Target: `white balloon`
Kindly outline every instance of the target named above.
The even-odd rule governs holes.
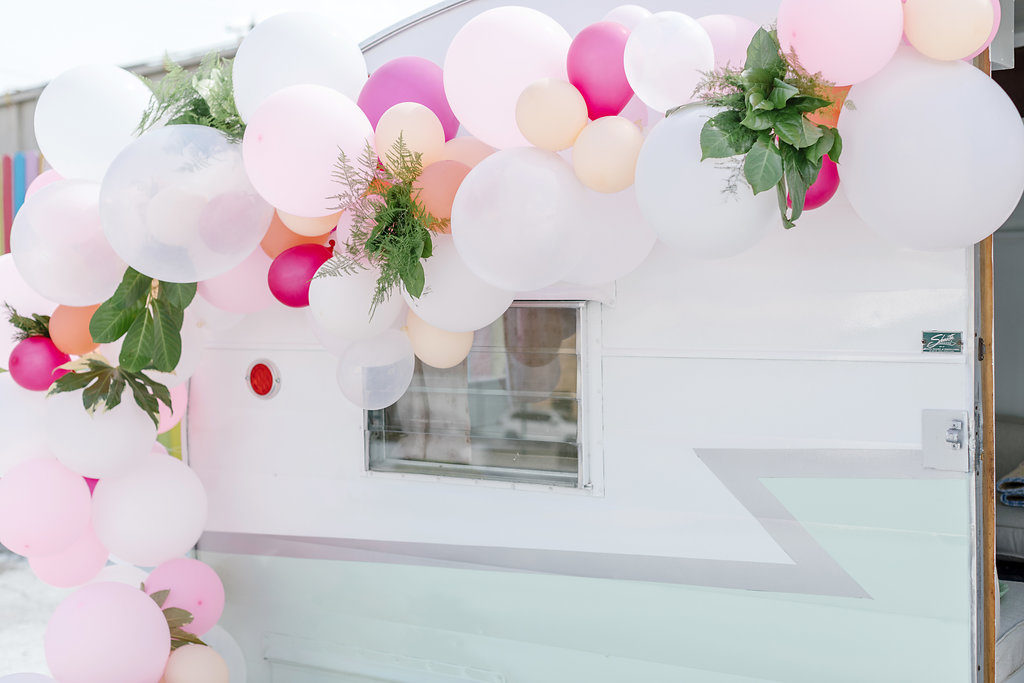
[[[202,638],[207,645],[217,651],[223,658],[228,666],[230,674],[230,683],[246,683],[247,671],[244,654],[237,642],[227,631],[217,624],[206,632]]]
[[[20,315],[29,316],[33,314],[51,315],[57,304],[36,293],[25,281],[17,270],[12,253],[0,255],[0,303],[6,303],[12,306]],[[9,323],[6,311],[0,310],[0,367],[6,368],[10,354],[17,342],[13,339],[18,330]]]
[[[638,159],[635,184],[636,198],[643,215],[662,241],[697,258],[721,258],[738,254],[752,247],[766,235],[769,228],[780,223],[776,193],[769,191],[755,195],[742,177],[741,158],[701,160],[699,137],[702,126],[712,113],[707,107],[695,107],[668,117],[657,124],[648,137]]]
[[[624,66],[627,79],[638,97],[650,107],[661,112],[693,101],[693,93],[704,72],[713,71],[715,64],[714,49],[707,31],[694,19],[682,13],[669,11],[656,13],[638,23],[632,31],[627,41],[624,54]]]
[[[314,84],[331,88],[356,101],[368,76],[367,66],[357,41],[334,19],[313,13],[295,11],[275,15],[257,24],[242,41],[234,58],[232,74],[235,102],[242,119],[246,121],[264,100],[274,92],[293,85]]]
[[[507,291],[531,291],[551,285],[562,279],[581,257],[580,241],[583,237],[581,227],[573,215],[584,189],[569,164],[556,154],[534,148],[518,148],[498,152],[486,158],[469,173],[457,192],[452,210],[451,227],[454,243],[460,256],[473,273],[494,286]]]
[[[848,98],[857,107],[844,112],[841,125],[845,145],[838,170],[848,199],[869,228],[899,244],[920,249],[966,248],[994,233],[1012,213],[1024,190],[1024,127],[1014,105],[998,84],[969,64],[960,61],[940,62],[925,58],[909,47],[901,47],[891,62],[879,74],[853,87]]]
[[[14,220],[11,236],[11,250],[18,271],[31,288],[48,299],[69,306],[87,306],[103,302],[113,294],[121,280],[126,267],[104,236],[99,209],[100,185],[91,181],[75,180],[61,180],[42,188],[24,203]]]
[[[104,178],[100,199],[103,229],[114,250],[132,267],[148,276],[171,282],[198,282],[226,272],[242,263],[258,246],[270,224],[274,209],[254,191],[244,169],[240,145],[232,144],[223,133],[209,127],[193,125],[175,125],[151,130],[118,154]]]
[[[34,132],[40,150],[47,161],[62,177],[70,179],[86,179],[99,182],[116,155],[135,138],[135,133],[150,100],[150,90],[137,76],[113,65],[86,65],[74,68],[59,75],[44,88],[37,101],[34,117]]]
[[[353,404],[365,410],[377,410],[385,408],[398,401],[410,386],[415,368],[415,358],[411,342],[405,333],[397,330],[389,329],[376,337],[355,342],[338,360],[337,380],[343,394]]]
[[[425,283],[423,294],[417,299],[402,291],[406,302],[419,318],[436,327],[453,332],[468,332],[486,327],[503,315],[513,301],[514,293],[497,288],[475,275],[460,257],[451,236],[434,235],[432,256],[424,261]]]
[[[133,565],[127,564],[110,564],[101,569],[95,578],[88,583],[107,582],[113,582],[126,584],[137,588],[144,583],[148,576],[147,572]]]
[[[193,318],[200,331],[212,334],[225,331],[237,325],[245,318],[245,314],[226,311],[218,308],[203,298],[197,295],[186,311]]]
[[[336,356],[340,357],[352,344],[352,340],[346,337],[334,333],[321,326],[311,311],[307,306],[306,311],[307,321],[314,336],[317,340],[327,351]]]
[[[358,270],[355,274],[312,278],[309,290],[309,312],[319,326],[332,336],[354,340],[369,339],[392,327],[396,319],[405,314],[406,307],[401,296],[395,291],[388,299],[377,306],[371,319],[371,304],[379,273],[376,269]]]
[[[46,396],[43,392],[26,390],[15,383],[9,373],[1,373],[0,378],[0,437],[0,478],[15,466],[34,457],[40,457],[50,455],[47,449],[44,415]]]
[[[125,390],[120,404],[109,410],[96,410],[91,414],[84,409],[80,392],[59,393],[47,398],[45,412],[46,438],[49,449],[65,467],[84,476],[98,479],[119,475],[128,471],[151,451],[157,435],[156,426],[146,413],[136,404],[130,390]]]
[[[647,257],[657,240],[657,234],[645,219],[637,203],[635,189],[631,187],[618,193],[610,194],[587,190],[578,209],[577,216],[582,223],[585,236],[581,243],[583,255],[576,265],[564,278],[568,282],[586,285],[593,285],[612,282],[636,269]]]
[[[98,536],[111,553],[137,566],[150,567],[183,555],[193,547],[202,533],[207,518],[207,500],[205,490],[197,475],[182,462],[171,456],[149,453],[140,457],[137,464],[124,475],[101,479],[95,489],[93,497],[93,523]]]
[[[615,8],[606,14],[602,21],[609,21],[618,23],[624,26],[628,29],[632,30],[643,20],[651,16],[651,12],[643,7],[635,5],[623,5]]]

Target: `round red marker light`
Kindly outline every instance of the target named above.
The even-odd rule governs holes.
[[[248,382],[250,390],[258,397],[263,398],[271,398],[277,391],[280,384],[280,378],[276,367],[268,361],[264,360],[254,362],[249,368],[248,373]]]

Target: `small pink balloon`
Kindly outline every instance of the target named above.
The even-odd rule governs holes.
[[[59,366],[71,361],[70,356],[60,351],[50,339],[45,337],[29,337],[16,345],[10,355],[8,363],[8,369],[13,380],[23,388],[36,391],[46,391],[55,380],[67,373],[67,370],[57,370]]]
[[[54,458],[45,457],[28,460],[12,468],[0,481],[0,542],[13,552],[28,557],[49,555],[65,550],[84,533],[90,518],[90,496],[88,487],[82,477],[67,468]]]
[[[835,195],[840,181],[837,164],[826,155],[823,159],[823,163],[816,180],[808,189],[805,198],[804,210],[811,210],[821,207]],[[791,209],[792,205],[791,198],[787,197],[787,204]]]
[[[415,102],[427,107],[439,118],[445,133],[445,139],[450,140],[457,135],[459,123],[449,104],[445,94],[441,67],[427,59],[413,56],[405,56],[388,61],[371,74],[359,95],[357,104],[363,110],[374,129],[385,111],[395,105],[404,102]]]
[[[303,244],[285,250],[275,258],[268,271],[268,282],[270,290],[279,301],[288,306],[299,308],[309,306],[309,285],[318,268],[331,257],[334,252],[331,248],[313,244]]]
[[[166,619],[157,604],[138,588],[115,582],[97,582],[78,589],[58,605],[47,626],[44,642],[47,663],[52,674],[62,683],[109,683],[116,681],[139,683],[155,683],[160,680],[170,651],[170,635]]]
[[[238,313],[251,313],[266,309],[275,302],[267,284],[267,275],[273,260],[259,246],[239,265],[223,274],[198,283],[198,292],[202,297],[221,310]]]
[[[187,409],[188,399],[188,393],[187,384],[180,384],[170,389],[171,401],[173,407],[173,411],[169,410],[163,403],[159,403],[159,424],[157,433],[162,434],[169,431],[179,424]]]
[[[37,577],[46,583],[57,587],[68,588],[81,585],[93,579],[106,564],[109,554],[98,538],[90,523],[83,534],[65,550],[55,554],[30,558],[29,563],[32,570]]]
[[[994,13],[993,25],[989,36],[983,45],[976,51],[964,59],[964,61],[971,61],[987,49],[996,37],[1001,21],[1001,4],[999,0],[991,0]]]
[[[49,169],[38,175],[29,185],[26,190],[25,195],[26,200],[42,188],[52,183],[64,178],[53,169]]]
[[[579,90],[587,104],[589,117],[595,120],[602,117],[618,115],[634,95],[633,90],[627,81],[623,61],[625,46],[631,31],[617,22],[601,21],[584,28],[573,40],[569,48],[567,59],[567,70],[569,82]]]
[[[178,558],[163,563],[154,569],[145,581],[145,590],[149,594],[165,590],[171,591],[163,607],[175,607],[187,610],[193,617],[193,622],[183,627],[185,631],[201,636],[214,626],[221,616],[225,602],[225,594],[223,585],[217,573],[206,564],[197,560],[185,558]]]
[[[719,14],[701,17],[696,20],[706,30],[712,42],[715,56],[715,68],[720,69],[727,66],[742,70],[745,64],[747,48],[758,28],[757,24],[745,18],[733,15]]]

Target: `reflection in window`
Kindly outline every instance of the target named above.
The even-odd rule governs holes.
[[[580,436],[580,361],[582,304],[549,302],[518,302],[492,325],[476,332],[469,358],[454,368],[439,370],[418,362],[412,384],[402,399],[387,409],[367,412],[368,461],[370,470],[427,474],[548,484],[573,487],[579,486]]]

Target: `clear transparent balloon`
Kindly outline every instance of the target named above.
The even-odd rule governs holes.
[[[339,359],[337,371],[337,380],[343,394],[353,404],[366,410],[382,409],[398,401],[410,386],[415,368],[415,358],[412,345],[405,333],[397,330],[388,330],[376,337],[354,343]]]
[[[358,340],[371,338],[390,328],[399,316],[404,316],[406,308],[401,295],[396,291],[387,299],[377,305],[371,318],[371,305],[379,274],[377,270],[369,269],[336,276],[319,276],[312,279],[309,289],[309,302],[310,314],[329,336]]]

